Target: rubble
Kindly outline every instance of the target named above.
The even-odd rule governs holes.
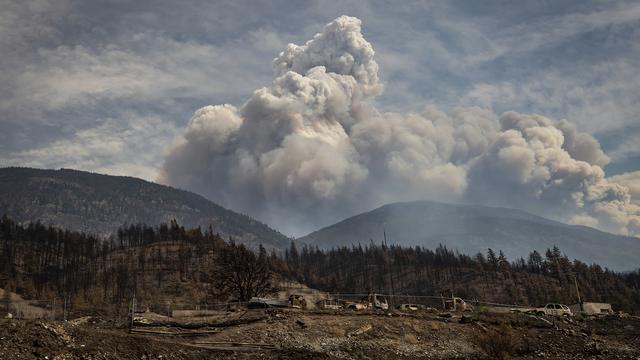
[[[363,334],[371,330],[372,330],[373,326],[370,324],[365,324],[356,330],[347,335],[350,337],[355,336],[357,336]]]
[[[637,359],[640,355],[640,319],[631,316],[624,318],[615,317],[563,319],[541,319],[523,314],[493,314],[467,313],[444,318],[426,311],[412,312],[411,316],[388,316],[386,312],[315,311],[299,312],[269,309],[238,313],[221,314],[205,321],[218,325],[213,327],[192,328],[194,318],[168,319],[156,314],[143,314],[157,325],[130,328],[127,321],[117,321],[101,318],[80,318],[65,322],[5,319],[0,320],[0,359],[196,359],[207,358],[231,360],[238,359],[477,359],[488,358],[476,341],[479,334],[492,335],[508,328],[514,341],[511,357],[519,359]]]

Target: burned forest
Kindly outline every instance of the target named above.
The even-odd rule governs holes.
[[[186,229],[175,221],[157,226],[134,224],[120,227],[113,236],[106,238],[37,223],[18,224],[5,215],[0,219],[0,288],[4,289],[1,304],[6,326],[18,326],[16,332],[3,334],[2,351],[30,358],[21,337],[36,330],[47,343],[34,349],[32,354],[56,354],[80,358],[97,355],[115,359],[124,353],[140,358],[152,353],[175,359],[194,359],[205,355],[216,358],[230,352],[241,358],[331,358],[335,355],[356,359],[363,350],[375,358],[450,358],[486,356],[536,358],[544,354],[565,358],[569,352],[584,354],[630,354],[637,350],[619,348],[617,341],[627,341],[633,332],[612,333],[610,321],[619,321],[634,330],[640,301],[638,286],[640,272],[619,273],[566,258],[558,248],[550,249],[543,255],[533,251],[527,259],[508,260],[499,250],[473,256],[464,255],[441,246],[435,249],[378,244],[324,250],[294,242],[283,252],[269,252],[264,247],[250,248],[220,236],[212,229]],[[562,319],[537,314],[536,306],[551,302],[574,304],[579,296],[592,304],[608,303],[618,314]],[[559,338],[569,344],[567,348],[556,347],[548,337]],[[142,341],[151,349],[142,353],[131,341]],[[108,336],[113,346],[91,338]],[[580,335],[594,331],[599,332],[599,338]],[[456,337],[461,344],[442,346]],[[381,344],[402,345],[391,349]]]
[[[565,303],[576,303],[578,294],[593,301],[612,303],[616,309],[635,313],[640,306],[639,272],[617,273],[593,264],[568,259],[558,248],[550,249],[543,255],[534,251],[527,257],[510,261],[498,250],[487,249],[487,254],[464,255],[441,246],[435,249],[370,244],[365,246],[344,247],[325,251],[293,242],[283,253],[267,252],[265,248],[249,249],[231,239],[223,239],[211,229],[186,229],[174,221],[154,227],[141,224],[122,226],[113,237],[105,238],[35,223],[20,226],[5,215],[0,221],[1,269],[0,287],[13,290],[28,299],[68,301],[69,311],[102,311],[109,308],[125,312],[132,298],[159,306],[166,303],[207,304],[247,301],[251,298],[276,292],[278,282],[294,281],[330,293],[383,293],[393,295],[429,296],[454,293],[459,297],[487,302],[529,306],[554,301]]]

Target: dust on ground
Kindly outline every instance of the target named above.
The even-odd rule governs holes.
[[[23,299],[20,295],[13,292],[9,292],[10,307],[9,311],[13,316],[23,318],[46,318],[51,316],[51,311],[41,306],[43,304],[38,304],[38,301],[30,300]],[[0,299],[4,298],[6,294],[4,289],[0,288]]]

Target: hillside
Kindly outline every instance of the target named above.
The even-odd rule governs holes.
[[[288,245],[289,239],[266,225],[245,215],[239,214],[224,208],[196,194],[131,177],[111,176],[67,169],[55,170],[48,170],[25,168],[0,168],[0,214],[4,213],[19,222],[40,221],[45,224],[52,224],[68,229],[77,230],[102,235],[112,234],[120,226],[126,223],[144,223],[148,225],[155,225],[175,219],[186,227],[211,227],[225,237],[231,236],[239,241],[255,247],[260,243],[269,248],[282,249]]]
[[[588,263],[594,262],[612,269],[624,271],[638,268],[640,255],[640,238],[620,236],[581,226],[572,226],[533,215],[520,210],[472,205],[455,205],[426,201],[389,204],[368,212],[354,216],[300,238],[301,242],[327,248],[360,243],[364,245],[372,241],[378,244],[382,243],[385,229],[389,244],[409,246],[419,245],[428,248],[434,248],[441,244],[464,253],[473,254],[480,252],[486,253],[487,248],[504,251],[508,258],[526,257],[532,250],[544,251],[556,245],[571,258],[576,258]]]
[[[325,251],[304,247],[299,253],[293,245],[284,256],[259,256],[243,247],[227,243],[213,233],[184,228],[173,222],[165,233],[163,227],[122,230],[116,240],[104,242],[93,236],[40,225],[22,226],[3,216],[0,222],[0,295],[0,345],[0,354],[10,354],[10,358],[49,358],[82,359],[88,358],[239,359],[330,359],[391,358],[416,359],[507,358],[507,354],[519,359],[604,357],[609,358],[638,358],[637,341],[640,273],[624,274],[603,271],[600,267],[572,261],[554,251],[532,263],[512,263],[493,258],[471,257],[454,253],[443,247],[435,249],[371,246]],[[552,301],[570,304],[576,301],[575,285],[584,300],[610,303],[615,310],[628,313],[624,316],[546,318],[511,312]],[[294,294],[304,294],[308,309],[252,309],[240,300],[235,289],[218,280],[231,278],[246,283],[254,274],[270,274],[264,283],[257,284],[252,295],[283,300]],[[322,299],[335,306],[352,304],[369,291],[384,293],[391,306],[383,311],[374,309],[317,308],[315,300]],[[466,300],[473,312],[447,311],[445,298],[456,295]],[[422,305],[412,309],[394,307],[409,303]],[[271,282],[283,286],[273,290]],[[303,286],[297,278],[312,286]],[[509,306],[496,306],[497,301]]]

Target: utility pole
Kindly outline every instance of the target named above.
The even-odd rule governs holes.
[[[574,278],[574,282],[576,290],[578,301],[580,307],[580,311],[583,311],[583,306],[582,301],[580,295],[579,288],[577,282],[577,278],[575,274],[572,274]]]
[[[389,304],[390,310],[394,305],[394,298],[395,294],[393,278],[393,271],[388,253],[388,247],[387,242],[386,229],[383,229],[384,243],[385,247],[386,261],[389,271],[390,285],[391,289],[391,298]]]

